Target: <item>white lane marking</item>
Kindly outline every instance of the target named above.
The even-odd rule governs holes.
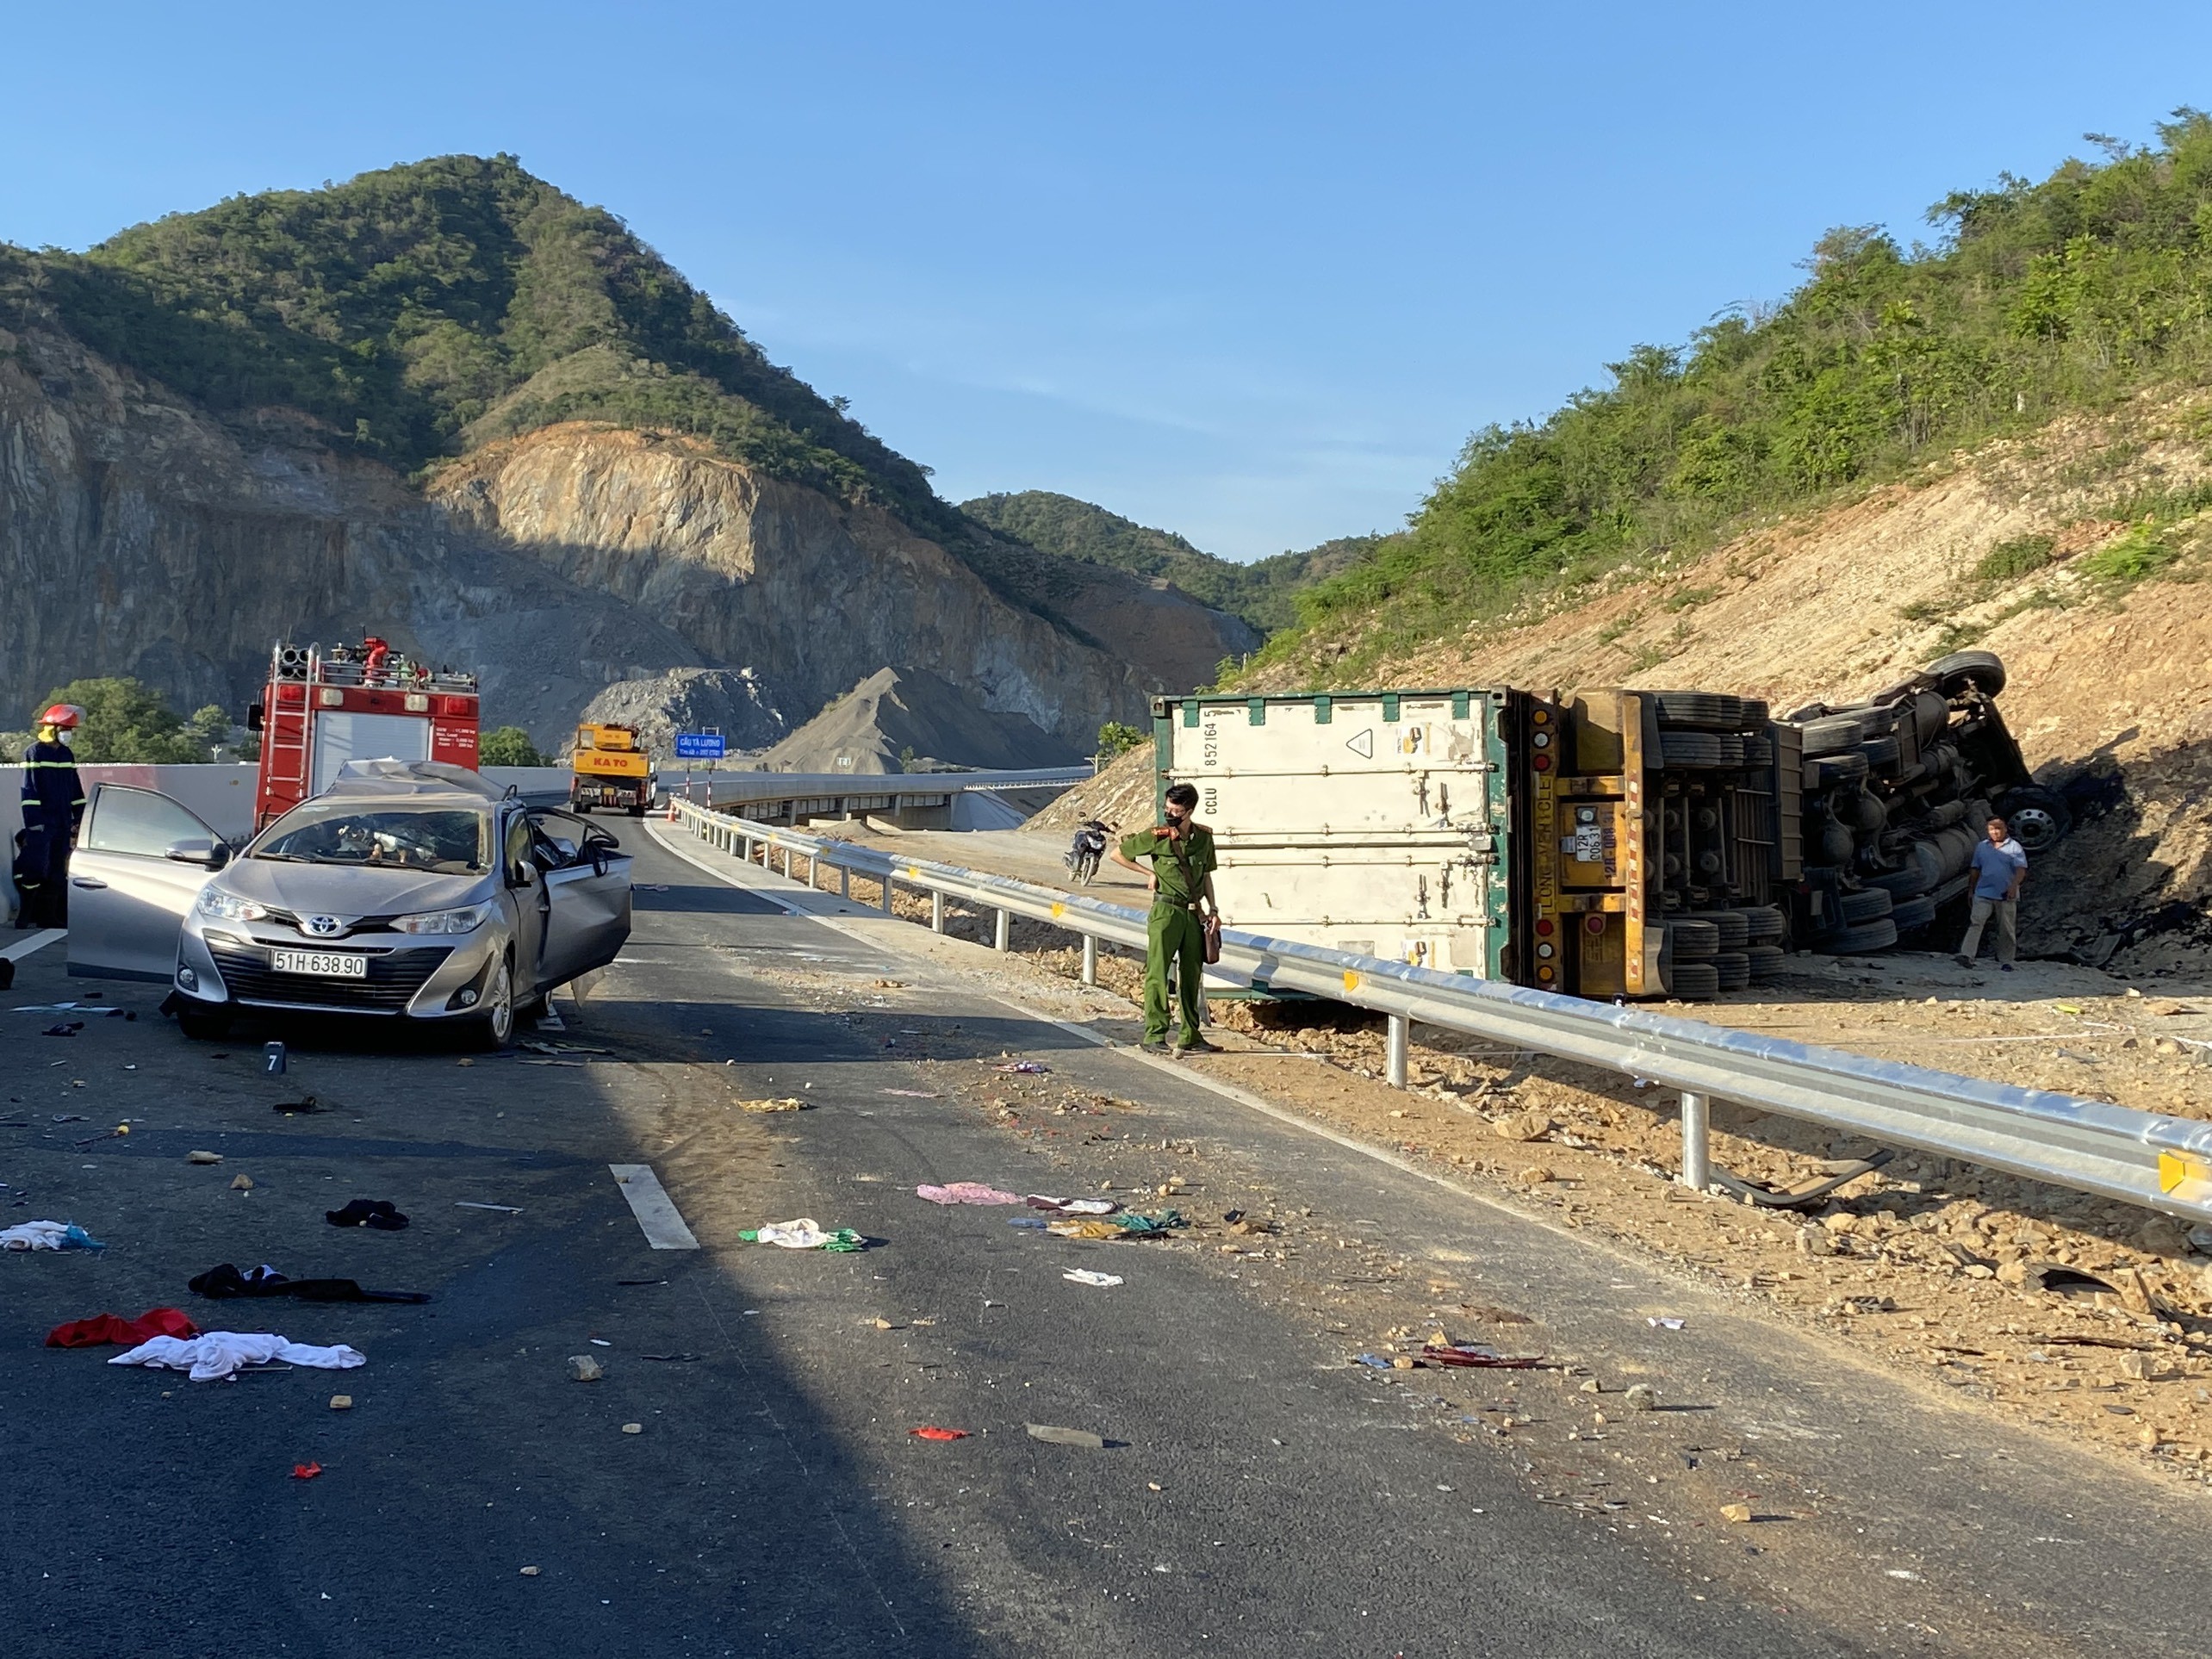
[[[699,1244],[649,1165],[615,1165],[609,1166],[651,1247],[656,1250],[697,1250]]]
[[[47,929],[0,949],[0,959],[13,962],[22,960],[47,946],[67,937],[66,929]]]

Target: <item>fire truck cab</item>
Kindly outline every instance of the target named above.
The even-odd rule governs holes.
[[[478,767],[479,694],[475,675],[429,668],[371,635],[357,645],[276,645],[264,698],[249,711],[248,726],[263,736],[257,786],[256,830],[330,786],[348,761],[376,759],[441,762],[475,770]]]

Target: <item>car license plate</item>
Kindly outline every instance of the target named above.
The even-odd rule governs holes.
[[[271,966],[277,972],[349,979],[366,979],[369,957],[360,954],[276,949],[271,952]]]

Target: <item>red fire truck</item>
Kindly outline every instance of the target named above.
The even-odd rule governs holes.
[[[471,674],[431,669],[371,635],[357,646],[276,645],[264,698],[250,709],[248,726],[262,734],[256,810],[256,830],[329,786],[349,760],[388,758],[445,762],[475,770],[478,765],[479,701],[477,680]]]

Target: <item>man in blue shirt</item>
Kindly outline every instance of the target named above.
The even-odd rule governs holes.
[[[1997,954],[2001,972],[2013,972],[2016,949],[2016,901],[2028,865],[2027,856],[2002,817],[1991,817],[1986,824],[1986,839],[1976,847],[1971,863],[1975,874],[1968,928],[1955,960],[1960,966],[1971,966],[1977,956],[1985,925],[1994,916],[1998,924]]]

